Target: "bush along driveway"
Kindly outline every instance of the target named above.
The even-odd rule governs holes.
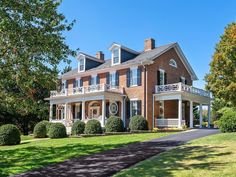
[[[24,173],[16,176],[28,177],[33,176],[94,176],[110,176],[121,170],[129,167],[141,161],[165,151],[171,149],[175,147],[183,144],[191,140],[209,135],[218,133],[218,130],[202,129],[197,130],[192,130],[187,132],[183,132],[168,136],[160,138],[156,138],[143,142],[139,142],[131,144],[118,148],[98,153],[92,155],[75,158],[66,161],[61,163],[55,164],[50,165],[39,169]]]

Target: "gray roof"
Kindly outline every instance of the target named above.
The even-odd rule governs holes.
[[[171,48],[175,46],[181,50],[177,43],[171,43],[169,44],[157,47],[154,49],[147,51],[142,52],[134,58],[127,61],[121,63],[120,66],[125,65],[134,64],[138,64],[147,62],[152,61],[157,57]],[[86,71],[86,72],[90,71],[94,71],[109,68],[114,67],[116,67],[111,65],[111,59],[106,59],[105,62],[98,66],[94,68],[87,70]],[[189,70],[190,74],[191,74],[193,79],[197,81],[197,77],[192,68],[185,57],[184,55],[184,63]],[[69,76],[78,74],[78,68],[76,68],[62,75],[61,77],[67,77]],[[182,55],[183,55],[182,51],[181,51]]]
[[[124,62],[119,65],[125,65],[129,64],[140,63],[142,62],[154,60],[156,57],[157,56],[161,54],[161,53],[165,51],[169,48],[176,44],[177,43],[171,43],[169,44],[157,47],[154,49],[153,50],[145,51],[141,53],[137,56],[134,58]],[[112,66],[111,65],[111,59],[106,59],[104,63],[94,68],[85,71],[93,71],[107,68],[114,67]],[[79,73],[78,72],[78,68],[76,68],[68,72],[63,74],[62,77],[65,77]]]

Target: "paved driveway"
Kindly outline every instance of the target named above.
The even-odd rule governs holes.
[[[191,140],[199,138],[210,135],[219,133],[219,131],[214,129],[196,129],[176,134],[143,142],[139,143],[132,144],[119,148],[95,154],[72,159],[66,161],[61,163],[54,164],[35,170],[24,173],[16,176],[19,177],[29,177],[33,176],[40,177],[57,177],[61,176],[64,177],[69,176],[74,177],[78,176],[93,177],[99,177],[103,176],[105,177],[110,176],[121,170],[129,167],[141,161],[168,150],[185,143]]]

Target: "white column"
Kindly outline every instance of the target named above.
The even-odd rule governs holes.
[[[211,120],[211,105],[209,103],[208,108],[208,128],[210,128]]]
[[[178,104],[178,128],[182,128],[182,99],[179,99]]]
[[[64,118],[66,121],[68,117],[67,116],[67,105],[69,104],[65,103],[64,108]]]
[[[54,104],[50,103],[50,107],[49,116],[49,120],[50,122],[53,118],[53,105]]]
[[[82,111],[81,109],[82,113],[82,121],[85,121],[85,101],[82,101]]]
[[[199,118],[200,128],[202,128],[202,104],[200,104],[199,107]]]
[[[154,107],[155,101],[155,96],[153,94],[152,107],[152,122],[153,126],[151,127],[155,128],[155,124],[154,111],[155,105]]]
[[[193,128],[193,101],[190,101],[190,128]]]
[[[102,121],[101,126],[104,127],[105,126],[105,122],[106,110],[106,102],[105,97],[102,101]]]
[[[121,106],[121,119],[123,120],[123,124],[125,128],[125,122],[124,109],[124,99],[122,97]]]

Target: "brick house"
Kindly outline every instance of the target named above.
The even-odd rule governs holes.
[[[104,126],[107,118],[112,115],[120,116],[123,121],[125,126],[127,127],[131,116],[142,115],[147,119],[150,130],[154,127],[181,127],[185,125],[191,128],[193,127],[193,105],[199,105],[200,111],[200,123],[202,120],[202,105],[208,106],[208,117],[210,117],[210,93],[192,86],[193,81],[198,79],[177,42],[161,46],[155,47],[155,39],[147,39],[144,43],[144,51],[138,52],[117,43],[113,43],[109,49],[111,53],[111,59],[105,59],[104,55],[100,50],[95,57],[84,53],[80,53],[77,58],[78,62],[78,67],[60,76],[61,82],[61,87],[55,91],[51,91],[50,98],[46,98],[50,103],[50,121],[64,123],[67,127],[71,127],[72,123],[79,119],[86,122],[91,119],[96,119],[100,121],[102,126]]]

